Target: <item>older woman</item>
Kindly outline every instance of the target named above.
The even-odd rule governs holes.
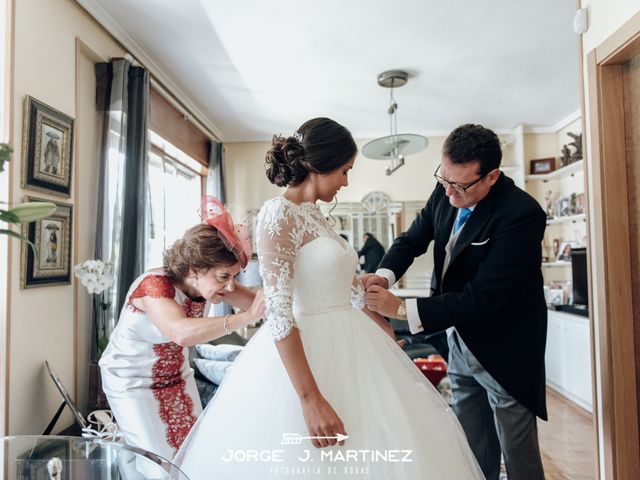
[[[257,293],[236,284],[235,277],[246,266],[251,253],[248,244],[220,202],[212,197],[204,197],[201,212],[205,223],[193,227],[165,253],[163,268],[148,271],[135,280],[128,293],[116,328],[100,361],[103,389],[127,443],[150,451],[167,458],[172,458],[201,412],[201,406],[192,370],[189,366],[187,347],[215,339],[260,319],[264,310],[262,290]],[[244,312],[223,317],[202,317],[210,303],[220,303],[224,298],[225,303],[241,308]]]

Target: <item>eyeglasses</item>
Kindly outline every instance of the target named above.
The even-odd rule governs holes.
[[[449,186],[459,193],[465,195],[467,190],[480,181],[487,175],[485,174],[480,176],[479,178],[472,182],[467,184],[462,184],[448,181],[438,174],[439,170],[441,166],[440,164],[434,173],[434,176],[439,183],[446,188]]]

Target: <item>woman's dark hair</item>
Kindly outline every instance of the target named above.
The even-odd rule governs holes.
[[[191,270],[208,270],[214,267],[231,266],[239,262],[233,252],[228,249],[215,228],[206,224],[199,224],[186,231],[182,238],[177,240],[172,246],[165,250],[163,257],[163,270],[166,276],[173,282],[181,282],[188,276]]]
[[[328,174],[345,164],[354,157],[358,150],[351,134],[345,127],[330,119],[321,117],[312,119],[300,126],[294,135],[287,137],[274,135],[271,146],[267,153],[265,158],[267,166],[266,174],[271,183],[281,186],[295,186],[299,184],[312,172],[322,174]]]
[[[499,138],[494,132],[479,125],[469,124],[465,124],[452,131],[446,139],[444,143],[442,152],[453,164],[463,164],[478,161],[480,165],[480,170],[479,174],[483,176],[500,166],[502,155]]]

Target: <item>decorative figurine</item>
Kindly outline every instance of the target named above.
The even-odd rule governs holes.
[[[567,145],[565,144],[562,149],[562,154],[560,158],[561,165],[564,167],[571,163],[571,153]]]
[[[554,191],[550,190],[545,194],[545,209],[547,216],[548,219],[554,218],[555,214],[555,207],[553,197],[553,192]]]
[[[49,480],[62,480],[62,475],[63,465],[61,459],[57,457],[54,457],[49,460],[47,464],[47,468],[49,475]]]
[[[567,135],[573,139],[573,142],[569,143],[569,147],[573,147],[576,151],[571,155],[569,164],[582,159],[582,133],[578,134],[577,135],[571,132],[567,132]]]

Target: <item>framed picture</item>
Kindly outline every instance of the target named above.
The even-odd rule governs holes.
[[[75,403],[72,399],[69,393],[56,373],[51,370],[49,363],[45,359],[45,366],[48,373],[62,397],[63,397],[64,401],[71,411],[76,421],[80,427],[85,428],[89,426],[89,425],[82,414],[78,409]]]
[[[577,247],[577,242],[562,242],[559,249],[556,260],[559,261],[571,261],[571,253],[573,248]]]
[[[556,201],[556,206],[555,217],[571,216],[571,196],[565,196],[563,197],[559,197]]]
[[[585,213],[584,210],[584,193],[579,193],[577,194],[575,193],[571,195],[571,214],[581,214]]]
[[[564,295],[565,293],[562,288],[550,288],[549,293],[548,304],[553,305],[561,305],[565,303]]]
[[[71,260],[72,205],[54,202],[58,208],[51,216],[23,225],[23,235],[37,247],[38,255],[34,254],[33,250],[26,242],[22,242],[21,271],[21,280],[22,288],[28,288],[40,286],[71,284],[71,270],[70,266]],[[30,197],[25,197],[25,202],[32,201],[47,201],[47,200]]]
[[[555,170],[555,157],[551,157],[547,158],[539,159],[534,159],[530,161],[530,174],[543,174],[551,172]]]
[[[70,198],[70,193],[72,170],[72,160],[74,119],[26,95],[24,105],[23,146],[23,154],[21,182],[23,188],[35,190]]]

